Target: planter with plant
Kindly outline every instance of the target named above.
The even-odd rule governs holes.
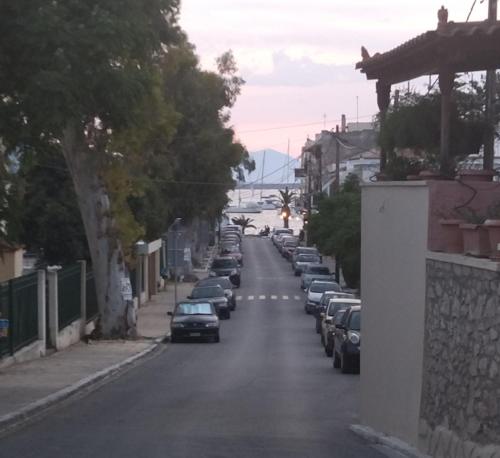
[[[457,171],[456,179],[463,182],[478,182],[476,181],[485,182],[491,182],[495,174],[495,172],[491,170],[467,169],[462,169]]]
[[[463,239],[462,234],[459,225],[465,222],[463,219],[455,218],[443,218],[439,220],[443,233],[441,251],[448,253],[463,253]]]
[[[490,252],[490,245],[487,230],[483,224],[486,219],[486,217],[477,213],[477,212],[470,208],[466,207],[459,212],[465,221],[459,225],[463,239],[463,253],[467,255],[478,257],[488,257]]]

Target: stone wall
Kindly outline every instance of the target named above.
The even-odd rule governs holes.
[[[420,431],[421,449],[435,456],[457,457],[463,455],[457,451],[467,445],[467,450],[493,444],[500,445],[500,311],[499,303],[500,289],[499,264],[484,260],[473,260],[460,256],[437,254],[427,259],[427,281],[424,356],[424,371],[421,404],[421,426]],[[455,437],[453,450],[438,444],[439,438],[447,436],[442,431],[448,431],[450,437]]]

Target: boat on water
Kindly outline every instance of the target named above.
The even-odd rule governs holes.
[[[248,202],[238,206],[230,206],[226,208],[225,212],[228,213],[261,213],[262,209],[257,203],[253,202]]]
[[[267,200],[257,202],[257,205],[263,210],[274,210],[280,207],[279,201],[271,199],[265,199]]]

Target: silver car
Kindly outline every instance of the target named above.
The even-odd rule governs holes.
[[[309,264],[302,273],[301,286],[302,290],[307,290],[313,280],[330,281],[335,281],[334,275],[330,271],[328,267],[321,264]]]

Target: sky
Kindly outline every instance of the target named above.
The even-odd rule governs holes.
[[[323,129],[331,129],[340,123],[341,114],[347,115],[348,122],[371,121],[377,112],[375,83],[354,69],[355,63],[361,60],[360,47],[365,46],[371,54],[386,51],[426,31],[437,27],[437,13],[444,0],[421,0],[414,2],[403,0],[201,0],[182,0],[181,24],[196,48],[203,68],[214,69],[215,58],[231,48],[235,56],[241,73],[246,83],[238,100],[232,110],[231,124],[234,128],[240,141],[251,151],[270,148],[286,152],[290,141],[290,154],[295,157],[299,156],[303,145],[308,137],[312,138]],[[454,0],[448,2],[449,21],[465,22],[474,0]],[[477,0],[470,20],[484,20],[487,16],[487,1]],[[424,83],[421,79],[410,82],[412,88],[422,91]]]

